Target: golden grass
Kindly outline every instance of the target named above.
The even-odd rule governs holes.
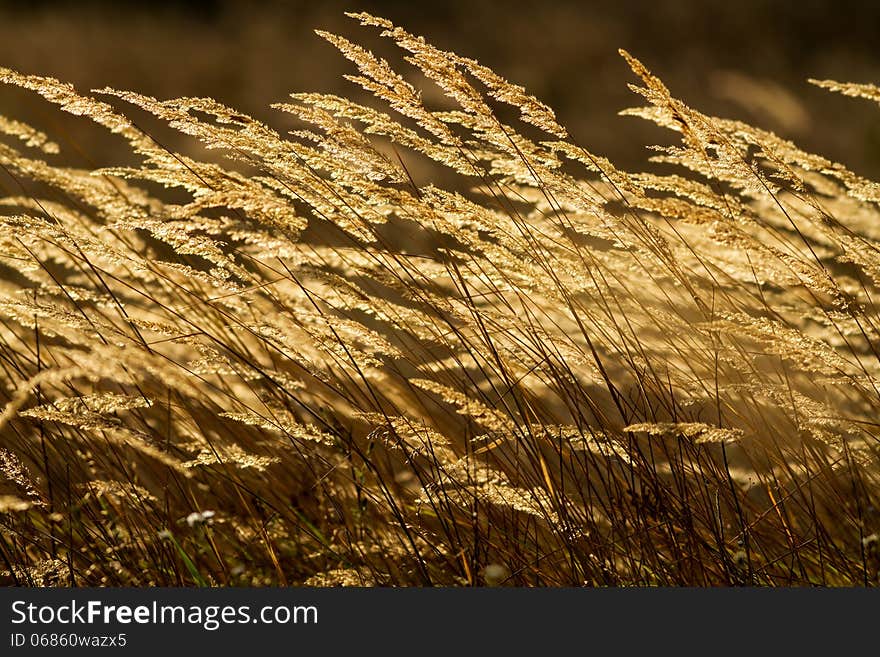
[[[320,33],[358,68],[351,79],[383,102],[383,110],[322,94],[297,94],[276,109],[294,115],[302,128],[287,135],[208,98],[164,100],[107,88],[87,97],[59,81],[0,70],[0,81],[36,92],[65,111],[89,118],[127,141],[141,164],[84,170],[53,163],[63,148],[23,122],[1,119],[0,165],[16,184],[0,201],[0,403],[0,550],[4,583],[102,585],[360,584],[671,585],[877,584],[878,476],[880,209],[880,185],[749,124],[704,115],[678,100],[639,60],[622,53],[642,85],[632,87],[646,105],[626,112],[679,133],[678,145],[655,148],[652,173],[628,173],[576,143],[547,106],[471,59],[440,50],[381,19],[358,14],[404,51],[406,60],[447,97],[443,108],[430,108],[418,88],[371,52],[341,37]],[[220,154],[198,158],[170,151],[115,106],[123,103],[148,113]],[[876,86],[819,82],[822,87],[878,101]]]

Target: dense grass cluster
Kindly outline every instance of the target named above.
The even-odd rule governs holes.
[[[355,16],[396,43],[418,72],[423,92],[370,52],[338,36],[321,34],[358,68],[351,79],[381,100],[382,109],[334,96],[301,93],[274,107],[295,117],[301,129],[287,135],[207,98],[164,100],[107,88],[87,97],[57,80],[0,70],[1,82],[31,90],[67,112],[87,117],[128,141],[140,164],[84,170],[63,165],[57,143],[22,122],[1,118],[0,164],[11,182],[0,200],[0,576],[4,584],[149,585],[319,584],[696,585],[878,584],[880,401],[880,185],[749,124],[703,115],[672,96],[662,82],[626,52],[645,105],[626,112],[677,132],[677,144],[655,147],[651,173],[629,173],[575,142],[548,107],[473,60],[440,50],[381,19]],[[144,111],[216,151],[199,158],[170,151],[126,115]],[[834,90],[880,102],[876,87],[819,82]]]

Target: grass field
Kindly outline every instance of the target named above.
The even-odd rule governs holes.
[[[877,585],[880,566],[880,333],[880,183],[766,130],[692,109],[639,60],[622,50],[634,103],[625,116],[667,129],[641,173],[627,170],[575,138],[549,106],[473,59],[434,46],[383,19],[359,13],[360,40],[318,32],[348,60],[348,80],[371,97],[299,92],[271,106],[284,130],[208,98],[162,99],[108,88],[84,92],[56,79],[0,69],[0,81],[39,100],[40,116],[66,113],[96,124],[126,148],[123,163],[89,152],[87,168],[64,160],[72,140],[32,127],[29,116],[0,117],[2,184],[0,215],[0,583],[27,585],[484,585],[555,586]],[[880,88],[816,79],[814,86],[867,105],[880,103]],[[398,53],[387,62],[361,43]]]

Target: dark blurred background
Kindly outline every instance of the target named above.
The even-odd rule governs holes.
[[[360,30],[342,11],[363,9],[389,18],[438,45],[476,58],[549,103],[580,142],[628,167],[641,167],[647,154],[643,145],[662,139],[656,129],[633,118],[616,117],[616,111],[638,102],[625,85],[634,79],[617,53],[619,46],[628,49],[662,77],[675,94],[700,110],[756,123],[868,175],[880,176],[880,106],[823,92],[806,83],[808,77],[880,83],[880,3],[854,0],[782,2],[751,0],[704,2],[696,0],[503,2],[499,1],[389,2],[245,2],[240,0],[123,2],[116,0],[71,1],[0,1],[0,66],[54,76],[74,83],[81,90],[110,85],[158,96],[209,95],[277,125],[285,120],[267,107],[293,91],[357,92],[340,77],[351,69],[333,48],[313,34],[314,27],[341,32],[382,53],[389,52],[372,30]],[[48,108],[9,90],[0,90],[0,112],[52,130]]]

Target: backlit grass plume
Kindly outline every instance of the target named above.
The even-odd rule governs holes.
[[[361,14],[353,16],[397,44],[425,87],[438,86],[446,100],[436,107],[389,63],[342,37],[320,33],[357,67],[350,79],[380,101],[367,107],[342,97],[305,93],[274,106],[299,128],[287,135],[208,98],[159,99],[106,88],[86,97],[60,81],[0,70],[1,82],[33,91],[66,112],[87,117],[127,141],[138,163],[85,170],[63,165],[64,147],[22,122],[0,118],[0,164],[10,180],[0,202],[0,571],[6,584],[705,585],[878,584],[880,385],[880,185],[749,124],[704,115],[679,101],[642,63],[624,51],[642,106],[625,112],[679,133],[675,146],[654,147],[652,173],[628,173],[575,141],[547,106],[473,60],[437,48],[384,20]],[[213,150],[200,158],[171,151],[128,117],[147,113]],[[880,91],[874,86],[818,82],[831,90],[877,102]]]

